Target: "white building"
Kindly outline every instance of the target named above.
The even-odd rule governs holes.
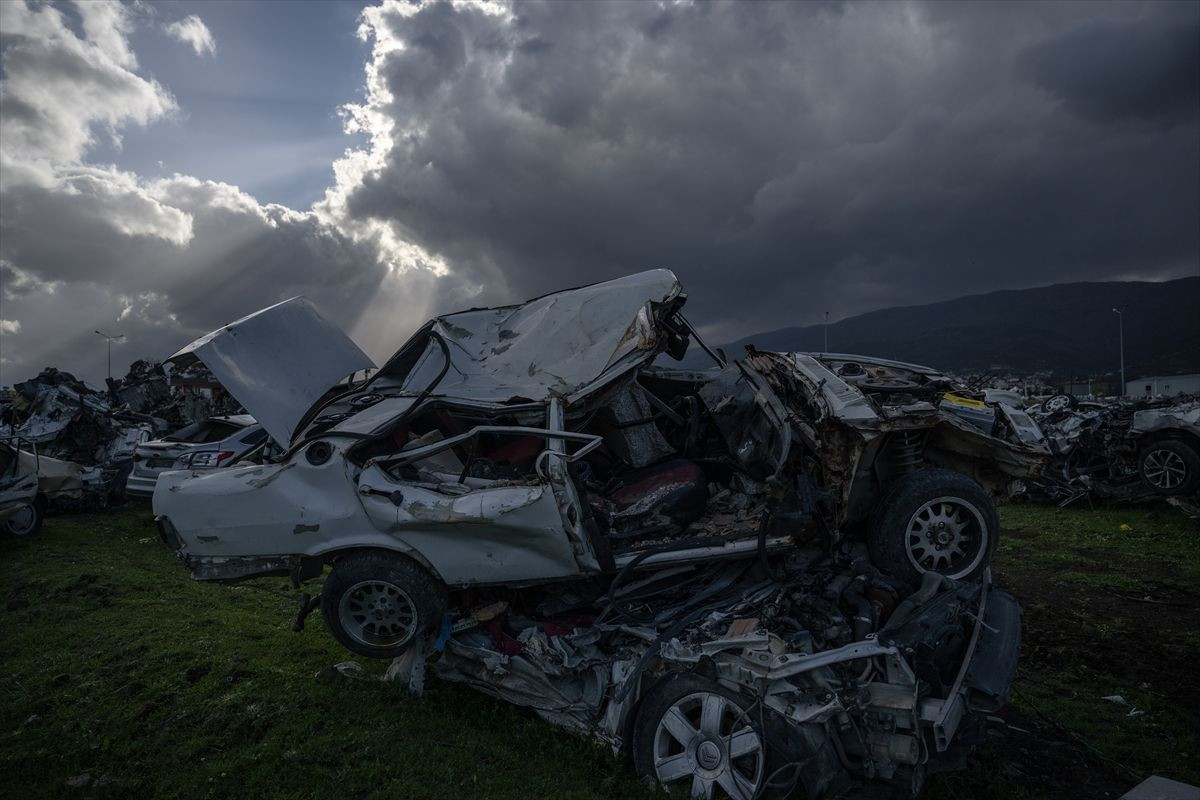
[[[1126,395],[1135,398],[1163,396],[1167,397],[1184,394],[1200,393],[1200,373],[1165,376],[1150,376],[1127,381],[1126,386]]]

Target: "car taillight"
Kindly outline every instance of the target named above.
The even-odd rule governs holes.
[[[235,451],[206,451],[193,454],[189,464],[191,468],[215,468],[221,466],[222,462],[234,456]]]

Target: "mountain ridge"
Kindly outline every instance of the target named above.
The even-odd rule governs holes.
[[[1028,289],[1006,289],[927,304],[878,309],[829,324],[829,351],[873,356],[925,364],[949,371],[1009,370],[1021,374],[1048,372],[1060,377],[1118,373],[1120,368],[1119,321],[1112,308],[1123,307],[1126,376],[1130,379],[1144,375],[1200,372],[1200,275],[1161,282],[1135,281],[1066,283]],[[748,344],[762,350],[822,351],[825,325],[786,327],[754,334],[720,346],[731,358],[740,355]],[[703,356],[689,353],[687,363],[698,364]]]

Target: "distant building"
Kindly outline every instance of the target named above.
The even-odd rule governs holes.
[[[1077,378],[1053,384],[1057,391],[1072,395],[1078,398],[1091,398],[1109,396],[1115,394],[1120,388],[1119,380],[1110,381],[1107,377],[1088,377],[1086,378]]]
[[[1164,396],[1168,397],[1183,394],[1200,393],[1200,373],[1165,376],[1149,376],[1127,381],[1126,386],[1126,395],[1132,397],[1149,397]]]

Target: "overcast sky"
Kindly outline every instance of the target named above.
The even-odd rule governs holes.
[[[689,316],[715,341],[890,306],[936,301],[970,293],[1080,280],[1163,279],[1200,273],[1200,2],[580,3],[121,3],[0,1],[0,384],[12,384],[51,364],[98,383],[104,376],[104,343],[94,329],[128,335],[114,350],[115,372],[139,356],[160,359],[203,332],[278,300],[306,293],[381,363],[428,315],[513,300],[654,267],[672,268],[689,291]]]

